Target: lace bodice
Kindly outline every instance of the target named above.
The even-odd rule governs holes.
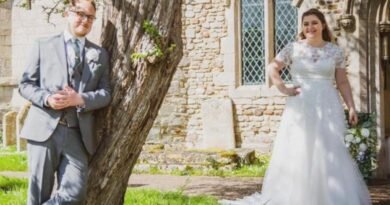
[[[345,61],[343,52],[341,48],[336,45],[332,43],[328,42],[322,47],[314,47],[310,45],[303,41],[297,41],[289,44],[277,55],[275,59],[287,65],[291,68],[290,72],[293,78],[319,78],[334,79],[334,73],[336,68],[343,69],[345,68]]]

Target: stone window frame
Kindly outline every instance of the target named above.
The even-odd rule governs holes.
[[[223,54],[224,72],[214,75],[214,82],[218,85],[223,85],[228,86],[228,93],[230,98],[243,98],[284,96],[272,84],[270,79],[267,74],[267,69],[266,72],[267,77],[264,84],[258,85],[243,85],[241,81],[242,76],[241,75],[242,70],[241,63],[241,43],[240,39],[241,31],[240,16],[241,0],[233,1],[226,0],[226,5],[225,16],[227,28],[227,36],[221,39],[221,54]],[[274,38],[274,29],[267,29],[265,34],[265,65],[268,65],[272,61],[275,56],[274,49],[275,51]],[[264,15],[265,21],[265,28],[274,28],[274,1],[263,0],[265,11]],[[298,6],[294,2],[293,5]]]

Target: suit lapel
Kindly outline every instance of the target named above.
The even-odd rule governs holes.
[[[86,38],[83,54],[83,69],[80,84],[78,92],[80,93],[84,91],[86,85],[91,75],[91,71],[89,63],[87,59],[86,58],[86,52],[90,49],[91,45],[91,44]]]
[[[63,77],[65,78],[64,83],[65,81],[68,85],[69,79],[68,73],[67,66],[68,68],[66,57],[66,52],[65,45],[64,36],[62,33],[57,39],[56,37],[56,42],[54,43],[56,52],[61,66],[61,68],[59,72],[61,73],[61,77]]]

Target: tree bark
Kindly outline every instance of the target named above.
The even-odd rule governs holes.
[[[129,177],[145,142],[148,133],[151,128],[170,85],[173,75],[182,56],[181,23],[181,8],[182,0],[105,0],[104,5],[102,46],[106,48],[111,56],[111,83],[113,90],[113,98],[110,106],[97,114],[98,124],[98,136],[100,143],[95,155],[91,157],[86,205],[115,205],[123,203]],[[159,31],[162,37],[161,48],[165,54],[162,58],[150,57],[144,60],[133,61],[130,57],[131,53],[150,51],[155,46],[154,42],[142,27],[144,20],[149,20]],[[177,46],[172,52],[165,50],[173,44]]]

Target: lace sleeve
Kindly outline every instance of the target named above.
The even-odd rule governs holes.
[[[338,46],[335,52],[335,58],[336,68],[346,69],[344,68],[346,67],[345,56],[343,50],[340,48]]]
[[[293,50],[293,43],[289,43],[276,55],[275,60],[279,61],[285,64],[286,66],[292,63],[292,58],[291,58]]]

